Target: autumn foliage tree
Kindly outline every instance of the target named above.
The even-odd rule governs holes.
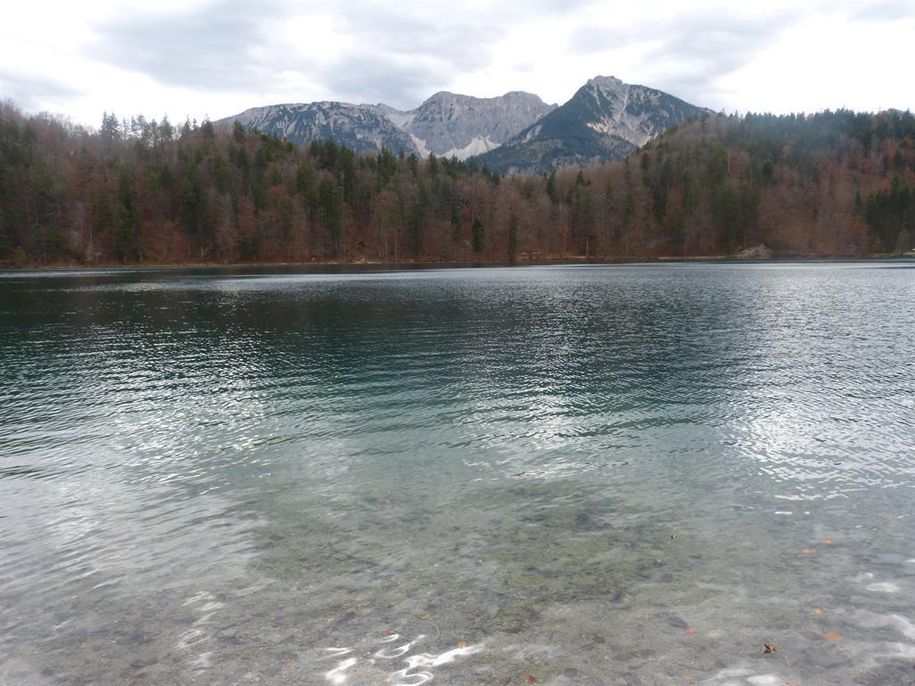
[[[97,132],[46,115],[26,116],[7,103],[0,107],[0,260],[3,264],[372,261],[391,263],[407,261],[455,262],[548,259],[587,259],[729,255],[762,243],[782,255],[856,255],[910,250],[915,232],[915,119],[908,113],[859,114],[843,110],[812,115],[705,115],[650,142],[631,159],[586,168],[564,167],[542,176],[500,176],[474,162],[399,154],[389,150],[362,157],[333,141],[317,141],[302,148],[236,125],[188,122],[178,130],[168,122],[135,117],[128,121],[106,113]]]

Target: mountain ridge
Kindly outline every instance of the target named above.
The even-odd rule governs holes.
[[[500,173],[513,172],[540,173],[571,164],[582,166],[624,158],[667,129],[710,111],[686,102],[663,91],[636,84],[628,84],[613,76],[596,76],[589,80],[566,102],[496,149],[478,157],[477,161]]]
[[[336,101],[321,101],[310,103],[284,103],[252,108],[214,123],[218,126],[227,126],[237,121],[248,129],[256,129],[300,145],[314,141],[332,138],[359,153],[376,151],[385,147],[395,152],[414,153],[426,158],[431,153],[444,157],[454,156],[461,160],[495,148],[522,129],[558,106],[545,104],[537,95],[519,91],[511,91],[501,96],[485,98],[439,91],[412,110],[401,110],[385,104],[358,104]]]
[[[515,171],[541,172],[570,164],[585,165],[624,157],[664,130],[706,111],[660,90],[625,83],[614,76],[594,76],[578,89],[569,101],[561,105],[545,103],[539,96],[515,89],[500,96],[481,98],[442,90],[435,93],[413,110],[400,110],[381,102],[373,105],[329,101],[279,104],[250,109],[215,123],[222,126],[237,121],[248,129],[254,128],[300,145],[317,140],[334,139],[361,154],[386,148],[399,153],[465,159],[474,158],[500,173]]]

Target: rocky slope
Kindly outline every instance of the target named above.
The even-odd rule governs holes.
[[[409,134],[418,152],[425,157],[431,152],[441,157],[455,157],[463,159],[494,149],[554,109],[557,105],[548,105],[535,95],[515,90],[497,98],[478,98],[446,92],[436,93],[414,110],[403,112],[379,104],[378,110]]]
[[[410,136],[373,107],[339,102],[316,102],[303,104],[285,104],[254,108],[215,123],[226,125],[238,120],[247,130],[257,129],[264,133],[288,140],[298,145],[306,144],[316,140],[334,139],[358,153],[374,152],[386,147],[396,152],[415,152],[415,147]]]
[[[237,120],[247,129],[256,129],[301,145],[316,140],[334,139],[359,153],[373,152],[385,147],[395,152],[414,153],[424,157],[433,152],[438,156],[462,159],[494,149],[556,107],[545,103],[535,95],[518,91],[492,98],[479,98],[445,92],[438,92],[413,110],[402,111],[384,104],[371,105],[330,102],[276,105],[249,109],[242,113],[219,121],[216,125],[228,125]]]
[[[300,145],[316,140],[334,139],[359,153],[374,152],[384,148],[425,157],[431,153],[463,160],[474,156],[493,170],[503,173],[512,171],[543,172],[568,164],[582,165],[622,158],[665,130],[702,113],[702,109],[659,90],[627,84],[614,77],[597,76],[589,81],[563,106],[548,105],[535,95],[516,90],[494,98],[479,98],[446,92],[436,93],[414,110],[402,111],[384,104],[371,105],[328,102],[278,105],[254,108],[216,123],[226,127],[236,120],[248,129],[257,129]]]
[[[674,126],[699,115],[706,110],[688,103],[664,92],[638,85],[627,84],[612,76],[599,76],[590,80],[567,102],[549,113],[495,150],[478,157],[478,161],[501,173],[512,171],[541,172],[570,164],[584,165],[623,158],[643,145],[647,141]]]

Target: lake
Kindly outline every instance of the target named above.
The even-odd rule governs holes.
[[[0,684],[313,684],[339,685],[681,684],[911,684],[915,672],[915,264],[889,261],[851,263],[675,264],[365,271],[249,270],[5,272],[0,280]]]

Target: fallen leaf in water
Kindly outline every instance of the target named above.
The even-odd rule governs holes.
[[[395,632],[391,630],[387,629],[383,632],[384,637],[385,636],[391,636],[395,634]]]
[[[822,545],[833,545],[834,543],[835,542],[831,539],[823,539],[821,542]]]
[[[825,615],[825,613],[822,609],[818,608],[813,608],[810,612],[811,615],[815,617],[821,617]]]
[[[533,684],[537,681],[535,677],[532,674],[528,673],[525,678],[527,684]]]
[[[426,620],[430,619],[430,617],[429,613],[424,612],[419,616],[421,620]]]
[[[764,643],[764,654],[773,654],[777,652],[778,648],[777,644],[773,643]]]
[[[465,641],[462,641],[458,642],[457,647],[460,649],[464,649],[468,647],[468,643]]]
[[[690,627],[685,630],[686,635],[688,638],[692,638],[696,636],[698,631],[694,628]]]
[[[824,633],[824,637],[825,637],[834,642],[838,642],[843,640],[844,636],[836,630],[830,630]]]
[[[714,638],[718,636],[718,631],[714,629],[709,629],[706,633],[706,637],[710,638]]]
[[[805,548],[801,550],[801,553],[805,555],[809,555],[813,552],[811,548]]]
[[[282,664],[284,668],[290,668],[295,664],[295,660],[292,658],[288,658],[284,660]]]

